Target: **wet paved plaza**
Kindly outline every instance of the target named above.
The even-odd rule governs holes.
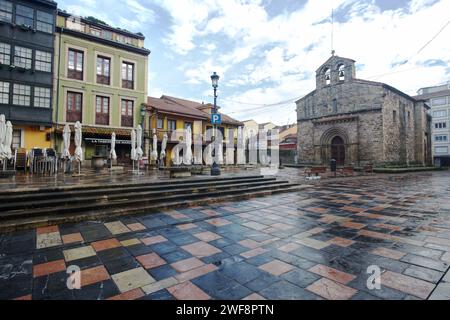
[[[447,272],[450,264],[450,172],[439,172],[324,181],[298,193],[289,193],[242,201],[164,211],[154,214],[122,217],[104,221],[86,222],[46,227],[0,235],[0,299],[430,299],[450,299],[450,276]],[[81,268],[81,289],[69,290],[67,286],[68,270],[74,266]],[[367,271],[372,265],[381,269],[381,288],[371,290],[366,284],[372,274]]]

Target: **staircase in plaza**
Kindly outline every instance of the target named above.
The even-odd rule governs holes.
[[[148,213],[162,209],[205,204],[263,196],[283,192],[297,191],[301,189],[300,185],[277,179],[273,177],[255,176],[234,176],[236,177],[201,178],[185,180],[171,180],[155,182],[80,186],[32,189],[13,190],[0,192],[0,231],[10,231],[38,226],[49,225],[93,219],[100,219],[108,217],[133,214]]]

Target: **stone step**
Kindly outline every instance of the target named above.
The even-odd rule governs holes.
[[[265,182],[275,181],[277,178],[270,177],[266,178],[261,176],[262,177],[253,177],[237,179],[222,179],[217,181],[207,180],[195,181],[180,183],[171,183],[145,184],[140,184],[137,186],[134,184],[122,185],[114,187],[114,189],[106,188],[97,185],[97,188],[90,188],[86,190],[82,189],[69,190],[65,191],[50,191],[44,190],[22,195],[16,193],[7,195],[0,196],[0,210],[2,210],[2,204],[6,204],[14,202],[38,201],[47,199],[54,200],[64,197],[65,198],[77,198],[87,196],[99,196],[137,192],[143,192],[155,190],[168,190],[194,188],[199,188],[204,186],[217,185],[226,185],[232,183],[240,183]]]
[[[236,185],[231,188],[226,188],[220,187],[213,191],[199,193],[191,190],[193,192],[182,194],[173,193],[167,194],[162,193],[157,196],[150,198],[144,198],[139,196],[131,198],[123,198],[112,201],[105,200],[100,202],[90,202],[66,206],[43,207],[28,209],[9,210],[0,214],[0,224],[3,220],[15,217],[29,217],[42,215],[63,214],[78,214],[85,211],[100,210],[107,210],[112,207],[117,208],[132,208],[141,205],[168,201],[172,201],[180,199],[193,199],[205,196],[216,197],[220,197],[223,195],[233,194],[241,192],[246,192],[254,190],[258,191],[286,186],[290,182],[283,181],[279,181],[275,184],[271,185],[262,185],[253,187],[246,184],[240,185]]]
[[[223,194],[219,197],[213,197],[209,194],[193,199],[175,199],[128,208],[119,208],[111,207],[110,209],[101,211],[89,211],[73,215],[60,214],[48,215],[44,215],[32,217],[16,217],[0,222],[0,232],[10,232],[18,230],[44,226],[88,220],[98,220],[126,215],[139,214],[146,214],[160,210],[175,208],[186,207],[197,205],[207,205],[213,203],[225,202],[239,200],[268,196],[269,195],[287,192],[297,192],[309,187],[306,185],[299,185],[288,183],[272,188],[268,188],[257,190],[247,190],[245,193],[240,190],[231,194]]]
[[[84,190],[96,190],[103,189],[112,190],[121,187],[157,186],[170,185],[183,185],[193,183],[208,182],[233,181],[249,179],[262,179],[266,177],[260,175],[246,175],[242,176],[212,177],[204,177],[185,179],[169,179],[150,181],[143,182],[113,183],[107,185],[91,184],[86,184],[69,186],[47,187],[15,188],[7,190],[0,190],[0,200],[5,196],[9,196],[16,195],[21,196],[29,194],[33,194],[39,192],[44,192],[48,193],[53,192],[64,192]]]
[[[244,186],[252,186],[273,185],[283,183],[272,178],[266,179],[253,179],[234,181],[222,181],[219,183],[210,183],[192,184],[183,186],[177,185],[177,189],[173,189],[168,186],[160,187],[149,187],[130,190],[125,188],[117,190],[108,193],[91,191],[87,194],[84,192],[72,192],[67,196],[62,193],[58,196],[45,194],[45,196],[39,195],[34,195],[30,197],[20,197],[16,199],[8,199],[8,201],[0,201],[0,218],[7,216],[11,210],[14,214],[19,210],[35,208],[40,208],[43,210],[47,210],[52,207],[69,206],[73,204],[105,202],[111,201],[130,200],[136,198],[140,198],[144,197],[148,198],[166,196],[177,194],[179,195],[193,193],[200,193],[217,190],[223,190],[237,188]]]

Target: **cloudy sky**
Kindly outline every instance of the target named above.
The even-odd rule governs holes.
[[[337,55],[354,59],[357,63],[357,77],[387,83],[413,96],[419,88],[439,84],[450,81],[450,0],[204,0],[58,0],[59,7],[73,14],[84,16],[92,15],[114,26],[142,33],[146,36],[146,47],[152,51],[149,66],[149,95],[158,97],[163,94],[200,101],[212,102],[210,75],[215,70],[220,76],[219,103],[222,107],[222,111],[240,120],[254,119],[261,123],[271,121],[280,125],[296,121],[294,101],[315,89],[315,70],[331,55],[331,12],[334,7],[334,46]]]

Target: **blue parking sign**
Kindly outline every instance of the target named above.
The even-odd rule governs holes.
[[[221,114],[212,114],[211,119],[211,123],[214,125],[220,125],[222,123],[222,119]]]

